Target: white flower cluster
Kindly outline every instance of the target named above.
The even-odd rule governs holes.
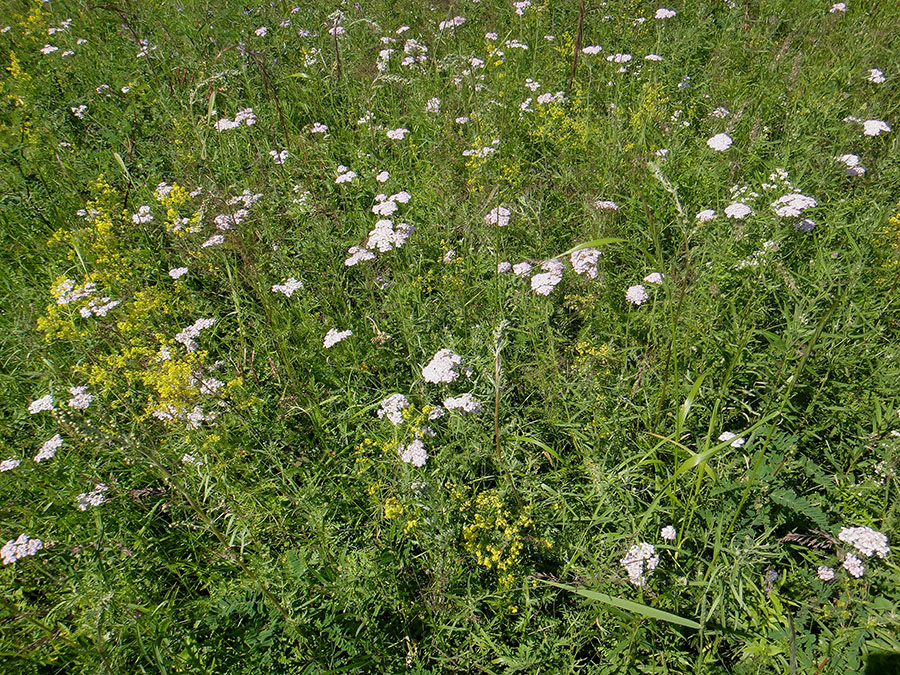
[[[584,248],[572,253],[570,257],[570,261],[575,272],[580,275],[584,275],[590,279],[596,279],[598,276],[598,267],[599,259],[602,254],[600,250],[593,248]]]
[[[842,527],[838,536],[838,539],[855,547],[858,552],[867,557],[877,554],[879,558],[884,558],[890,553],[890,549],[887,543],[887,536],[868,527]]]
[[[599,45],[590,45],[582,49],[582,52],[587,55],[595,55],[600,53],[603,49],[603,47]]]
[[[817,576],[820,580],[825,581],[830,581],[834,579],[835,575],[834,569],[828,566],[823,566],[817,567]]]
[[[276,165],[284,164],[285,160],[288,158],[289,154],[288,150],[285,149],[280,151],[272,150],[269,151],[270,156],[272,156],[273,160]]]
[[[404,395],[397,393],[383,400],[378,411],[378,417],[382,419],[386,417],[395,426],[401,424],[403,421],[402,411],[409,406],[409,401]]]
[[[852,154],[845,154],[837,157],[837,161],[842,163],[847,167],[846,171],[846,175],[852,177],[857,177],[862,175],[866,172],[866,168],[859,165],[860,159],[858,155]]]
[[[818,206],[816,199],[797,193],[792,193],[782,196],[771,204],[777,216],[784,217],[800,217],[804,210]]]
[[[696,218],[699,223],[704,223],[714,219],[716,215],[715,211],[711,209],[705,209],[696,214]]]
[[[861,578],[864,574],[865,568],[861,560],[853,554],[847,554],[843,562],[843,566],[854,578]]]
[[[386,134],[388,138],[394,140],[403,140],[406,135],[410,133],[408,129],[401,127],[396,129],[388,130]]]
[[[640,284],[629,287],[626,291],[626,300],[632,304],[636,305],[640,305],[647,300],[649,296],[644,286]]]
[[[45,442],[42,446],[38,454],[33,458],[35,462],[39,463],[44,460],[52,458],[60,447],[62,446],[63,442],[61,435],[57,434],[55,436]]]
[[[673,541],[676,537],[676,531],[673,526],[669,525],[662,528],[660,532],[660,537],[667,541]]]
[[[660,560],[659,555],[655,554],[655,550],[654,546],[643,541],[642,543],[631,546],[620,563],[626,570],[628,575],[629,581],[637,587],[642,587],[646,585],[646,581],[658,565]]]
[[[599,200],[594,201],[594,205],[598,210],[617,211],[619,210],[619,206],[613,201],[607,200],[601,200],[597,199]]]
[[[34,538],[30,538],[23,533],[15,540],[8,541],[0,550],[0,556],[4,565],[13,564],[19,559],[35,555],[39,550],[43,549],[43,543],[40,539]]]
[[[440,108],[441,102],[440,98],[434,97],[427,101],[425,109],[425,112],[430,113],[439,113],[441,112]]]
[[[402,461],[411,464],[416,467],[423,467],[426,463],[428,456],[424,443],[421,439],[415,439],[406,445],[400,444],[397,449],[399,455]]]
[[[447,349],[440,349],[431,360],[422,370],[422,376],[427,382],[434,383],[449,383],[455,381],[459,376],[458,370],[462,363],[462,357]]]
[[[291,277],[289,277],[280,284],[273,285],[271,288],[271,292],[281,293],[287,297],[291,297],[296,291],[304,288],[303,282]]]
[[[724,211],[726,216],[730,218],[739,220],[745,218],[753,212],[752,208],[742,202],[735,202],[726,207]]]
[[[395,224],[387,218],[377,220],[373,229],[369,232],[367,240],[363,246],[353,246],[348,249],[349,256],[343,263],[349,267],[357,264],[362,261],[376,258],[374,250],[385,252],[402,246],[415,230],[415,226],[404,223]],[[412,197],[407,191],[402,191],[389,196],[382,193],[375,196],[376,203],[371,210],[377,215],[391,215],[399,208],[397,204],[407,204]]]
[[[132,215],[132,221],[136,224],[142,224],[150,222],[154,220],[153,216],[150,212],[150,205],[143,205],[139,207],[138,212]]]
[[[353,334],[351,330],[339,331],[333,327],[327,333],[324,338],[324,348],[330,348]]]
[[[552,259],[541,263],[541,267],[545,272],[534,275],[531,280],[531,288],[535,293],[546,296],[561,282],[564,268],[563,261]]]
[[[863,133],[867,136],[877,136],[884,132],[891,132],[891,127],[883,121],[879,120],[868,120],[863,122]]]
[[[481,403],[470,393],[465,393],[457,397],[449,397],[444,400],[444,405],[447,410],[454,410],[468,414],[472,414],[480,412],[482,408]]]
[[[177,280],[184,275],[188,273],[189,269],[186,267],[177,267],[169,270],[168,274],[173,280]]]
[[[48,394],[32,402],[28,407],[28,412],[31,414],[35,414],[46,411],[54,411],[54,404],[52,394]]]
[[[233,120],[226,118],[222,118],[217,121],[215,125],[216,130],[220,132],[233,129],[242,125],[251,126],[256,123],[257,120],[252,108],[248,107],[238,112]]]
[[[719,441],[724,442],[732,441],[729,445],[734,448],[738,448],[742,447],[745,443],[745,438],[738,438],[736,434],[728,431],[723,431],[718,438]]]
[[[163,421],[170,421],[177,420],[184,421],[187,429],[198,429],[203,422],[213,421],[217,417],[214,412],[205,412],[199,405],[195,405],[189,412],[186,407],[178,407],[171,405],[164,408],[153,411],[152,416],[157,419]]]
[[[655,19],[667,19],[675,17],[677,13],[675,10],[664,8],[658,8],[655,14]]]
[[[0,462],[0,472],[5,472],[14,469],[20,465],[21,461],[13,458],[11,458]]]
[[[441,21],[438,26],[438,30],[452,29],[462,25],[466,20],[466,18],[461,16],[456,16],[449,20],[445,21]]]
[[[100,483],[95,486],[94,490],[88,493],[83,493],[77,496],[77,503],[78,507],[81,511],[85,511],[90,506],[98,506],[106,501],[104,494],[108,489],[107,485],[103,483]]]
[[[502,206],[497,206],[489,211],[485,218],[485,223],[502,227],[509,225],[511,213],[510,210]]]
[[[336,184],[348,183],[358,176],[357,175],[356,172],[351,170],[347,167],[343,165],[339,165],[337,168],[338,175],[335,181]]]
[[[198,346],[194,339],[199,337],[201,331],[209,328],[215,323],[215,319],[211,318],[203,318],[197,320],[191,325],[185,328],[174,337],[175,341],[183,344],[188,352],[194,352]]]
[[[708,139],[707,144],[711,149],[718,151],[725,151],[732,145],[733,141],[729,135],[724,133],[719,133]]]
[[[70,393],[73,397],[68,400],[68,406],[72,408],[82,410],[88,408],[93,399],[93,394],[88,393],[87,386],[74,386],[69,388]]]
[[[51,288],[51,295],[55,298],[58,305],[66,305],[85,298],[96,292],[96,284],[93,282],[87,282],[81,286],[77,286],[74,280],[66,278],[62,281]]]

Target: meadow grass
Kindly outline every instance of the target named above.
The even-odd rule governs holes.
[[[889,1],[731,0],[674,3],[372,2],[349,4],[7,1],[0,15],[0,181],[0,545],[0,652],[10,671],[36,673],[900,673],[900,569],[888,547],[898,532],[900,301],[900,96],[900,6]]]

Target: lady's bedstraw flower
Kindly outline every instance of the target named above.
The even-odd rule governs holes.
[[[353,334],[351,330],[337,331],[334,327],[327,332],[324,338],[324,346],[326,349],[331,347],[349,337]]]
[[[626,292],[626,300],[635,305],[640,305],[648,299],[648,293],[643,285],[635,285],[628,288]]]
[[[40,452],[32,459],[39,464],[43,460],[52,458],[63,443],[62,437],[57,433],[55,436],[45,442],[42,446]]]
[[[431,360],[422,370],[422,376],[426,382],[433,383],[447,383],[455,381],[459,376],[458,370],[462,363],[462,357],[447,349],[440,349]]]
[[[31,414],[36,414],[45,411],[53,411],[54,409],[53,398],[51,394],[48,394],[32,402],[28,407],[28,412]]]

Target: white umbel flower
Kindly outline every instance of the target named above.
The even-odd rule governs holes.
[[[398,447],[398,453],[402,461],[411,464],[416,467],[423,467],[426,463],[428,456],[424,443],[421,439],[416,439],[405,446],[401,444]]]
[[[863,123],[863,134],[869,136],[877,136],[883,132],[891,132],[891,127],[881,120],[868,120]]]
[[[711,149],[718,151],[725,151],[732,145],[733,141],[729,135],[724,133],[719,133],[708,139],[707,144]]]
[[[726,207],[724,211],[727,217],[740,220],[748,216],[753,212],[751,207],[741,202],[735,202]]]
[[[867,557],[877,554],[879,558],[884,558],[890,553],[890,549],[887,543],[887,537],[882,533],[874,530],[868,527],[842,527],[838,536],[841,541],[851,544],[856,548],[858,552]]]
[[[386,417],[393,425],[400,425],[403,421],[402,411],[409,406],[409,402],[405,396],[399,393],[391,396],[383,400],[378,411],[378,417],[382,419]]]
[[[835,572],[833,568],[824,565],[817,568],[817,576],[820,580],[825,581],[829,581],[833,580],[835,576]]]
[[[745,443],[745,438],[738,438],[736,434],[728,431],[723,431],[718,438],[719,441],[724,442],[733,441],[729,444],[734,448],[738,448],[742,447]]]
[[[353,334],[351,330],[339,331],[332,327],[325,336],[324,341],[324,348],[330,348]]]
[[[625,568],[631,583],[638,587],[642,587],[646,585],[647,579],[657,567],[660,561],[659,557],[655,552],[654,546],[645,542],[641,542],[643,543],[632,545],[626,553],[624,558],[620,560],[620,564]]]
[[[458,370],[462,363],[462,357],[447,349],[440,349],[431,360],[422,370],[422,376],[427,382],[434,383],[449,383],[455,381],[459,376]]]
[[[673,541],[676,537],[676,531],[673,526],[669,525],[662,528],[660,532],[660,537],[667,541]]]
[[[639,284],[629,287],[626,291],[626,300],[635,305],[640,305],[648,299],[648,294],[644,286]]]
[[[458,397],[449,397],[444,400],[444,407],[448,410],[469,414],[476,413],[481,410],[481,403],[470,393],[465,393]]]
[[[53,398],[51,394],[48,394],[32,402],[28,407],[28,412],[31,414],[36,414],[45,411],[53,411],[54,409]]]
[[[42,446],[38,454],[33,458],[35,462],[39,463],[44,460],[52,458],[63,443],[62,437],[57,433],[55,436],[45,442]]]
[[[271,289],[272,292],[281,293],[287,297],[291,297],[296,291],[304,288],[304,284],[300,281],[292,277],[290,277],[280,284],[273,285]]]
[[[843,566],[854,578],[861,578],[864,574],[865,568],[861,560],[853,554],[847,554],[843,562]]]

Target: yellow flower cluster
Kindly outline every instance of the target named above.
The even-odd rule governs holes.
[[[474,555],[478,564],[498,572],[508,572],[520,562],[525,544],[525,532],[532,526],[531,508],[526,506],[518,513],[514,513],[503,501],[495,490],[477,493],[474,499],[469,499],[462,504],[460,510],[469,516],[470,522],[463,527],[463,544],[465,549]]]

